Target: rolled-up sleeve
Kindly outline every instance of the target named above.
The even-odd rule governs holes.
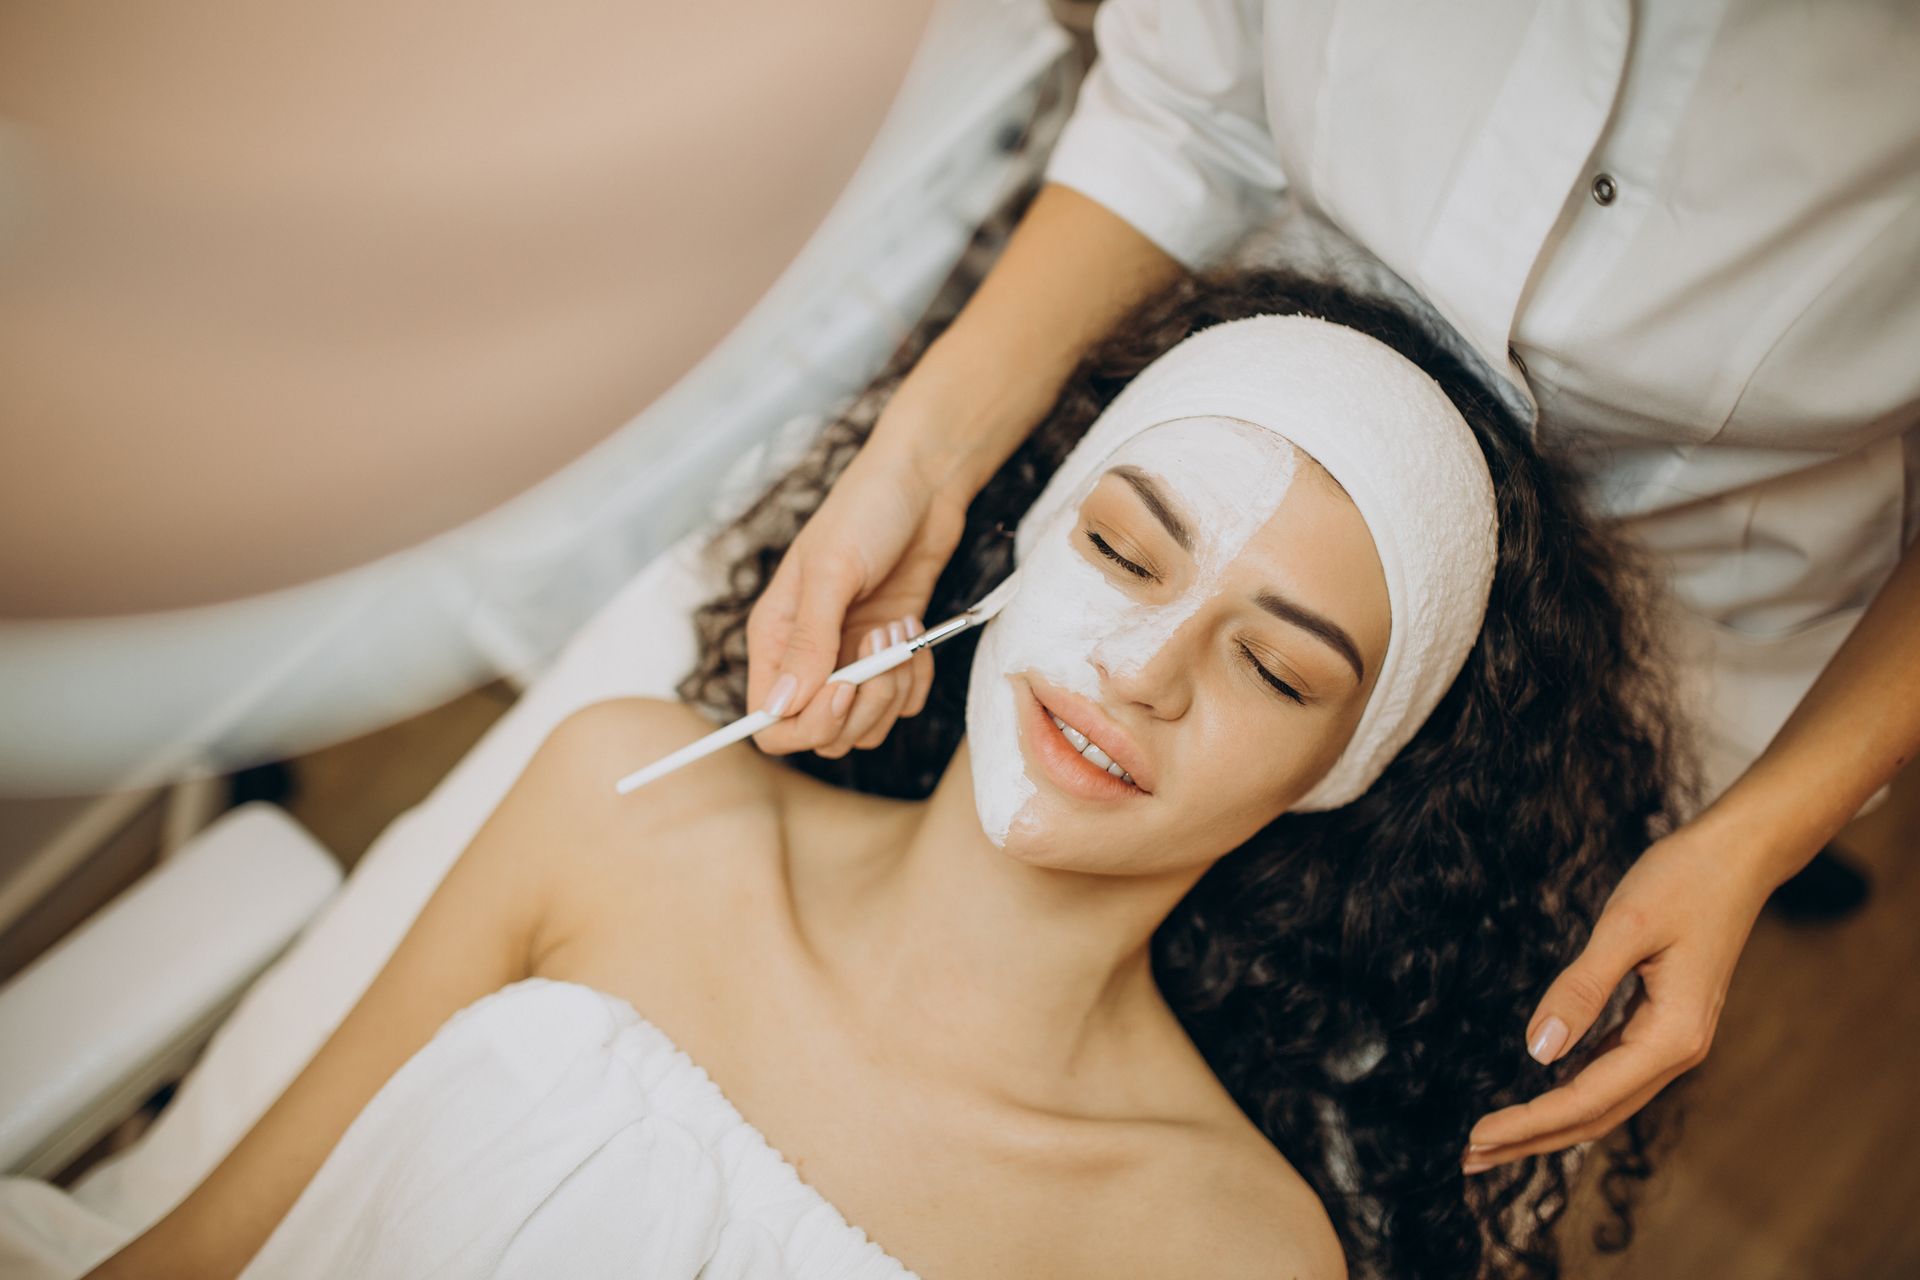
[[[1204,266],[1272,210],[1285,183],[1266,121],[1261,0],[1105,0],[1095,20],[1098,57],[1046,168],[1046,179],[1074,189],[1107,207],[1189,268]]]

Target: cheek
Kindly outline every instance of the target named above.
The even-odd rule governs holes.
[[[980,652],[1001,677],[1033,671],[1086,697],[1100,697],[1093,659],[1109,638],[1141,626],[1143,606],[1076,551],[1073,541],[1079,529],[1077,518],[1050,531],[1021,568],[1021,590],[989,627]]]
[[[1311,790],[1339,752],[1329,740],[1327,717],[1309,710],[1268,704],[1268,694],[1248,687],[1238,674],[1228,671],[1210,676],[1225,683],[1208,692],[1207,703],[1212,710],[1195,742],[1193,782],[1185,797],[1186,809],[1207,828],[1220,852],[1236,847],[1292,807]]]

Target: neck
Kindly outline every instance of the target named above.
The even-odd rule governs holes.
[[[857,875],[813,886],[795,899],[813,948],[861,1022],[943,1070],[974,1076],[973,1083],[1028,1099],[1056,1095],[1078,1075],[1118,1056],[1131,1062],[1164,1041],[1172,1019],[1152,980],[1149,947],[1155,929],[1197,879],[1201,869],[1170,876],[1101,875],[1029,865],[992,844],[981,829],[973,799],[968,748],[964,741],[929,802],[914,807]]]

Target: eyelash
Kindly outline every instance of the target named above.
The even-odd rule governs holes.
[[[1096,532],[1088,530],[1086,535],[1092,544],[1101,555],[1112,561],[1131,574],[1142,579],[1154,579],[1156,575],[1144,567],[1122,556]]]
[[[1155,575],[1144,567],[1122,556],[1096,532],[1088,529],[1086,536],[1097,552],[1133,576],[1143,579],[1154,579]],[[1280,694],[1296,703],[1304,704],[1305,699],[1298,691],[1264,667],[1244,643],[1238,646],[1247,662],[1257,675]]]
[[[1278,692],[1296,703],[1304,704],[1305,700],[1301,693],[1269,671],[1261,664],[1246,645],[1242,644],[1240,647],[1248,662],[1257,674]]]

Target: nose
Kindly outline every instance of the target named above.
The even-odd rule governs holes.
[[[1096,647],[1090,659],[1110,697],[1138,706],[1157,719],[1175,720],[1187,713],[1192,701],[1195,675],[1200,657],[1198,649],[1208,626],[1204,609],[1180,622],[1164,639],[1143,632],[1144,628],[1126,628]],[[1155,639],[1160,643],[1148,649]]]

